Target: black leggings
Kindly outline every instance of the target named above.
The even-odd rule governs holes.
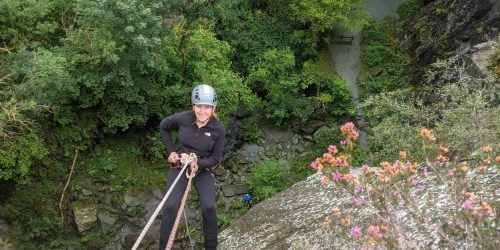
[[[200,200],[202,212],[203,226],[205,245],[205,249],[216,249],[217,243],[217,222],[215,196],[215,192],[214,188],[215,182],[215,177],[211,171],[199,170],[193,181],[193,183],[197,191]],[[180,204],[181,199],[187,186],[188,180],[183,172],[183,176],[178,181],[164,205],[163,210],[164,208],[160,230],[160,250],[164,250],[168,241],[168,238],[172,229]],[[167,192],[177,176],[180,172],[180,169],[170,169],[168,173],[168,177]]]

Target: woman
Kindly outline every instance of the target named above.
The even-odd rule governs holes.
[[[192,106],[192,110],[174,114],[164,119],[160,125],[160,133],[164,144],[168,153],[168,161],[173,166],[168,173],[168,182],[167,191],[180,172],[180,168],[177,165],[181,153],[197,153],[198,159],[196,163],[191,164],[191,171],[197,172],[193,182],[198,194],[201,204],[205,245],[205,249],[216,249],[217,243],[217,224],[215,194],[215,178],[211,169],[218,164],[223,152],[225,140],[225,126],[219,121],[215,111],[217,102],[217,97],[215,91],[211,86],[205,85],[198,85],[193,89],[191,98]],[[179,180],[165,203],[160,232],[160,250],[165,249],[171,231],[179,208],[182,196],[187,186],[188,179],[183,175]],[[171,134],[173,130],[178,131],[178,139],[180,148],[175,152]]]

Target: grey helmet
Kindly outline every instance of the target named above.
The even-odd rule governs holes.
[[[196,104],[207,105],[211,106],[216,107],[217,103],[217,96],[215,91],[214,88],[208,85],[198,85],[193,89],[191,99],[192,104]]]

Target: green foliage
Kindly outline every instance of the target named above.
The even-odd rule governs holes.
[[[491,90],[495,88],[494,83],[472,78],[463,72],[462,66],[439,62],[434,66],[445,71],[450,75],[455,75],[458,79],[448,79],[452,82],[438,89],[434,89],[432,104],[423,105],[424,98],[412,94],[410,90],[401,90],[383,93],[369,98],[362,104],[370,128],[368,139],[368,143],[373,154],[373,161],[378,162],[384,159],[393,159],[397,158],[399,150],[406,150],[409,155],[418,160],[424,157],[423,152],[418,153],[420,145],[417,133],[421,127],[434,128],[439,135],[438,142],[449,146],[450,150],[459,155],[468,155],[473,151],[485,144],[495,143],[500,140],[499,113],[500,113],[495,96]],[[430,72],[430,76],[438,73]]]
[[[0,239],[0,248],[5,249],[13,249],[13,247],[11,243],[9,243],[9,241],[4,239]]]
[[[240,215],[244,215],[249,209],[245,204],[243,201],[236,201],[232,203],[231,208],[233,210],[237,210]]]
[[[395,23],[386,20],[379,23],[372,21],[364,28],[365,44],[363,51],[362,64],[362,70],[359,83],[362,93],[362,99],[370,95],[379,93],[383,91],[392,91],[407,86],[411,78],[410,63],[410,57],[397,45],[393,34],[395,27]]]
[[[279,192],[289,187],[292,183],[286,178],[286,174],[285,167],[282,163],[275,161],[265,161],[253,165],[251,169],[251,173],[247,180],[248,185],[254,195],[255,201],[257,203],[265,199],[270,197]]]
[[[84,234],[80,239],[80,242],[84,245],[79,247],[81,247],[85,246],[88,249],[100,249],[105,248],[108,243],[110,239],[104,235],[103,234],[101,230],[98,230],[92,229]]]
[[[95,154],[93,161],[90,165],[86,167],[86,171],[88,175],[94,178],[104,178],[101,180],[105,180],[109,178],[108,176],[110,172],[112,172],[116,167],[116,163],[117,161],[111,149],[103,149],[99,148]]]
[[[17,55],[18,71],[16,71],[14,77],[23,77],[23,81],[16,86],[16,97],[19,99],[31,99],[40,104],[49,106],[53,111],[55,116],[55,120],[63,124],[65,123],[65,117],[58,118],[65,111],[60,109],[69,104],[73,99],[79,95],[79,88],[71,75],[69,71],[70,65],[67,59],[63,54],[43,49],[35,51],[18,51]]]
[[[329,30],[338,25],[341,25],[354,31],[356,30],[360,30],[366,21],[367,14],[362,9],[363,1],[359,0],[354,1],[344,0],[331,1],[327,0],[316,1],[310,0],[305,0],[301,1],[295,1],[290,4],[292,12],[293,18],[304,24],[309,25],[311,30],[318,32]]]
[[[39,237],[38,240],[50,240],[50,238],[43,237],[42,234],[50,234],[53,236],[59,234],[60,227],[59,212],[57,206],[53,205],[58,203],[58,199],[59,191],[55,183],[47,180],[37,180],[29,183],[18,185],[10,197],[3,201],[2,206],[0,206],[0,216],[16,227],[21,227],[24,232],[36,231],[30,237]],[[48,225],[43,225],[43,220],[49,221]],[[24,237],[28,234],[22,233],[19,237]]]
[[[315,145],[322,149],[327,148],[329,145],[334,144],[340,142],[343,138],[338,128],[339,127],[322,127],[315,132],[314,137]]]
[[[303,70],[298,74],[294,72],[295,62],[295,58],[291,50],[286,49],[284,50],[271,50],[264,53],[257,64],[252,67],[247,78],[248,85],[252,87],[254,92],[264,99],[266,109],[265,114],[267,118],[279,126],[293,126],[304,122],[312,118],[323,118],[328,115],[339,116],[350,114],[352,110],[350,103],[350,95],[345,83],[337,76],[331,73],[324,68],[325,61],[318,61],[317,63],[309,62],[304,63]]]
[[[41,46],[46,47],[50,47],[58,43],[58,38],[66,27],[68,19],[65,15],[73,5],[74,1],[54,0],[40,2],[35,0],[20,1],[14,0],[4,0],[0,2],[0,40],[5,47],[14,50],[19,47],[30,46],[36,47]]]
[[[407,20],[414,15],[423,7],[423,3],[422,0],[412,0],[405,3],[400,4],[397,9],[397,12],[401,20],[403,21]]]
[[[7,139],[12,139],[27,133],[34,128],[34,118],[45,110],[44,106],[37,105],[35,101],[29,100],[17,100],[11,97],[5,95],[5,100],[0,92],[0,99],[1,97],[0,106],[1,109],[0,114],[0,137]]]
[[[173,67],[181,74],[177,76],[171,75],[174,77],[181,77],[192,85],[184,95],[187,103],[189,99],[191,88],[199,84],[210,84],[218,91],[218,106],[223,107],[218,109],[218,113],[222,120],[226,120],[231,113],[235,112],[241,104],[251,110],[256,106],[257,102],[255,97],[247,86],[238,75],[230,69],[231,65],[228,57],[231,49],[228,43],[217,39],[213,30],[213,25],[207,21],[200,21],[200,23],[190,30],[186,30],[185,23],[181,22],[173,28],[172,36],[166,40],[166,46],[171,47],[179,47],[179,49],[174,49],[167,51],[167,58],[175,58],[172,61]]]
[[[98,130],[99,120],[95,115],[88,112],[83,112],[79,114],[73,114],[71,119],[75,121],[63,126],[59,126],[51,124],[47,124],[47,131],[49,131],[47,140],[53,147],[58,146],[62,147],[65,156],[70,156],[74,154],[74,150],[85,151],[92,144],[93,140],[98,134]],[[52,149],[55,151],[58,149]]]
[[[288,48],[281,51],[275,50],[271,50],[263,54],[258,63],[251,68],[249,75],[247,79],[248,85],[252,86],[254,92],[260,94],[258,95],[268,101],[266,106],[274,108],[265,112],[266,117],[274,121],[280,126],[286,121],[290,121],[292,117],[293,109],[296,106],[291,104],[293,102],[297,103],[298,86],[296,81],[292,75],[295,62],[293,54]],[[307,112],[311,113],[313,111],[309,110]]]
[[[350,116],[354,114],[354,110],[351,104],[351,94],[345,81],[331,71],[330,67],[331,63],[327,58],[327,55],[324,53],[316,62],[308,61],[304,63],[302,70],[299,76],[301,91],[306,96],[311,97],[314,101],[314,113],[308,118],[321,119],[327,119],[332,118],[339,119]]]
[[[63,51],[71,56],[71,62],[78,74],[73,73],[77,82],[81,87],[81,93],[78,99],[80,106],[86,108],[100,106],[97,115],[105,126],[103,131],[114,133],[119,128],[126,130],[132,124],[144,124],[152,113],[159,113],[160,100],[157,96],[159,92],[161,78],[155,76],[161,74],[167,66],[163,58],[157,56],[161,50],[161,39],[164,33],[161,14],[162,4],[154,1],[143,1],[128,0],[124,1],[103,1],[99,2],[81,1],[76,10],[80,15],[76,20],[77,27],[69,31],[65,41]]]
[[[47,217],[42,217],[40,218],[29,218],[26,231],[25,238],[26,241],[39,240],[47,239],[47,237],[52,237],[60,233],[61,227],[61,219],[52,217],[51,218]]]
[[[245,123],[245,125],[243,129],[243,139],[248,142],[258,142],[265,137],[262,131],[259,126],[259,120],[257,116],[254,117],[256,118],[251,118],[250,122]]]
[[[217,216],[217,222],[218,228],[220,228],[222,230],[230,225],[234,222],[234,218],[230,216],[226,215],[219,215],[221,216]]]
[[[365,110],[365,116],[370,128],[368,139],[368,143],[372,155],[372,159],[375,164],[381,162],[399,158],[399,150],[405,150],[412,159],[422,159],[424,156],[421,151],[420,141],[418,138],[419,127],[429,127],[432,119],[428,112],[424,111],[426,108],[413,101],[417,98],[407,89],[389,92],[385,92],[375,96],[369,97],[363,104],[363,110]]]
[[[238,71],[246,73],[251,66],[256,64],[260,56],[269,50],[276,49],[281,50],[292,45],[289,37],[293,32],[292,22],[287,22],[283,15],[277,16],[269,15],[268,13],[260,11],[251,12],[240,7],[242,13],[232,12],[236,16],[228,16],[230,20],[222,19],[223,25],[221,30],[219,30],[225,40],[229,42],[234,49],[232,56],[234,62],[234,66]],[[245,19],[246,22],[242,22],[241,19]]]
[[[115,190],[124,191],[130,188],[140,189],[157,187],[165,184],[164,174],[166,163],[162,160],[153,163],[148,159],[144,157],[144,149],[140,148],[143,145],[141,141],[144,136],[142,133],[129,133],[123,138],[109,138],[105,140],[98,146],[94,149],[94,153],[87,155],[80,164],[85,171],[85,175],[91,177],[92,181],[104,184],[111,186]]]
[[[493,145],[500,140],[500,106],[496,105],[491,90],[496,88],[494,83],[485,83],[478,79],[473,79],[465,74],[457,83],[445,86],[438,91],[440,101],[433,103],[432,109],[436,110],[440,110],[435,129],[436,133],[440,135],[439,141],[444,144],[449,145],[449,147],[460,155],[467,155],[484,145]]]
[[[32,167],[44,157],[48,154],[48,152],[41,137],[34,131],[31,132],[19,137],[0,141],[0,179],[7,180],[13,180],[20,183],[26,183],[29,179]]]
[[[160,135],[158,131],[154,132],[151,132],[146,135],[141,144],[141,148],[146,159],[150,160],[153,164],[157,162],[165,159],[165,147],[161,139]]]
[[[290,186],[295,183],[305,180],[309,176],[311,175],[316,171],[310,168],[310,159],[317,155],[322,151],[317,147],[311,147],[301,154],[294,157],[290,162],[290,169],[287,173],[286,177],[290,184]]]

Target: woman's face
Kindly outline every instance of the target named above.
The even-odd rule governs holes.
[[[195,114],[197,122],[204,123],[208,122],[208,121],[211,117],[213,114],[214,109],[212,106],[206,105],[202,105],[197,104],[193,105],[193,110]]]

